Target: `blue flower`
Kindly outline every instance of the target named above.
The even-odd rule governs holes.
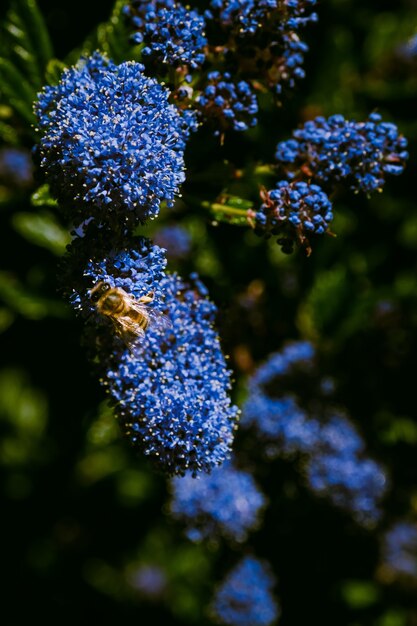
[[[313,234],[320,235],[326,233],[333,218],[332,205],[326,193],[317,185],[300,181],[291,183],[280,181],[272,191],[261,190],[261,196],[263,203],[255,215],[255,233],[266,236],[276,235],[278,243],[286,253],[292,252],[293,246],[296,241],[305,246],[310,250],[308,236]]]
[[[372,113],[366,122],[356,122],[352,120],[345,120],[342,115],[334,115],[328,118],[318,117],[314,120],[306,122],[303,127],[294,131],[292,139],[279,143],[275,156],[289,176],[305,176],[317,182],[333,184],[346,181],[352,190],[368,193],[381,189],[384,184],[386,174],[402,174],[408,154],[406,150],[407,140],[399,133],[395,124],[383,122],[380,114]]]
[[[195,479],[189,476],[173,478],[172,483],[172,498],[170,506],[171,512],[174,516],[185,521],[187,525],[187,534],[190,539],[196,541],[207,538],[214,538],[221,535],[239,542],[245,541],[249,531],[257,525],[261,509],[265,506],[265,499],[252,477],[249,473],[235,468],[228,463],[216,469],[209,475],[204,475]]]
[[[207,40],[204,33],[205,27],[205,20],[197,11],[184,8],[181,4],[164,0],[132,0],[131,5],[125,8],[125,12],[131,19],[132,25],[136,31],[133,37],[133,41],[138,44],[144,43],[142,51],[143,57],[169,65],[180,66],[186,66],[192,69],[198,68],[204,63]]]
[[[87,261],[82,275],[73,284],[71,299],[74,307],[88,318],[88,334],[98,355],[102,381],[111,399],[122,430],[134,448],[148,456],[158,468],[169,474],[208,472],[225,461],[230,455],[238,411],[229,399],[230,377],[213,324],[216,308],[207,298],[197,279],[189,286],[178,275],[165,275],[164,270],[166,261],[162,250],[145,239],[139,238],[116,250],[102,251],[102,255]],[[130,298],[137,300],[150,294],[152,298],[146,309],[150,322],[142,337],[129,349],[113,330],[114,320],[103,315],[91,299],[91,289],[101,281],[124,292]],[[86,236],[73,242],[70,253],[70,260],[79,265],[82,258],[100,248],[100,228],[97,233],[89,223]]]
[[[383,540],[381,559],[383,565],[392,573],[396,575],[402,575],[410,577],[417,578],[417,525],[407,521],[400,521],[393,525],[385,534]]]
[[[188,134],[195,126],[195,119],[190,111],[180,114],[174,105],[168,103],[169,92],[155,80],[144,76],[142,65],[130,61],[117,66],[96,53],[92,57],[81,60],[77,66],[65,71],[58,85],[45,87],[39,96],[35,109],[39,122],[41,164],[53,193],[68,210],[73,220],[96,216],[100,221],[114,224],[136,224],[157,215],[162,200],[171,206],[185,176],[183,154]]]
[[[216,617],[221,623],[231,626],[269,626],[276,620],[279,614],[278,606],[272,594],[272,590],[275,585],[275,581],[268,564],[253,557],[244,557],[227,576],[217,591],[212,606]]]
[[[316,420],[312,420],[298,405],[294,397],[286,396],[277,399],[268,397],[265,393],[258,391],[253,391],[249,396],[243,407],[241,424],[243,429],[253,427],[256,431],[259,438],[264,442],[265,452],[268,457],[275,458],[281,455],[291,455],[295,453],[308,453],[313,451],[320,438],[320,425]]]
[[[164,593],[167,587],[167,577],[164,571],[156,565],[147,564],[149,565],[144,564],[128,574],[128,581],[131,586],[142,594],[150,599],[159,600]]]
[[[292,0],[288,3],[277,0],[211,0],[211,10],[207,12],[207,17],[214,21],[214,31],[218,37],[218,30],[223,31],[224,49],[228,60],[233,60],[244,77],[264,82],[280,94],[284,85],[293,88],[297,79],[304,77],[303,62],[308,46],[299,38],[299,30],[309,23],[317,21],[317,14],[308,12],[316,4],[316,0]]]
[[[345,510],[350,511],[357,521],[364,524],[375,522],[381,516],[377,504],[386,491],[387,481],[386,476],[381,466],[364,455],[364,442],[346,417],[339,415],[333,415],[328,422],[321,426],[319,439],[316,447],[312,452],[307,463],[307,480],[311,489],[319,494],[325,495],[337,506]]]
[[[250,84],[244,80],[236,81],[232,80],[231,74],[227,73],[222,74],[216,70],[208,74],[206,86],[196,100],[197,106],[205,118],[214,121],[218,127],[215,132],[216,136],[229,128],[238,131],[244,131],[256,125],[257,122],[256,115],[258,111],[257,99]]]
[[[211,0],[211,5],[214,15],[218,16],[222,25],[232,27],[242,37],[254,34],[266,28],[270,28],[277,25],[282,27],[283,21],[286,27],[295,29],[317,19],[316,14],[305,15],[307,11],[316,4],[316,0],[293,0],[284,3],[277,0]]]
[[[380,517],[378,505],[386,490],[387,478],[382,466],[366,456],[364,441],[350,421],[331,401],[331,389],[328,385],[328,379],[321,377],[317,367],[314,348],[307,342],[297,342],[287,346],[283,351],[270,356],[266,363],[259,367],[249,382],[249,395],[243,407],[241,424],[243,428],[253,428],[263,444],[264,452],[270,458],[294,456],[299,461],[308,485],[317,494],[326,496],[334,505],[350,513],[361,524],[372,524]]]
[[[157,231],[154,237],[155,243],[159,246],[166,249],[166,252],[168,259],[182,259],[188,256],[191,250],[192,243],[190,234],[188,233],[186,229],[178,225],[169,225],[171,226],[166,226]]]
[[[31,155],[29,151],[21,148],[3,147],[0,151],[0,181],[8,186],[23,187],[29,186],[33,181],[33,165]]]
[[[280,378],[294,373],[305,372],[311,373],[314,367],[316,353],[313,345],[307,341],[299,341],[290,343],[279,352],[272,354],[264,364],[260,365],[253,375],[249,383],[250,389],[253,390],[260,386],[265,386],[273,382],[275,386]]]

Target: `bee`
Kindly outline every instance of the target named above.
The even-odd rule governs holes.
[[[115,332],[124,342],[131,351],[139,339],[143,337],[150,324],[155,324],[161,328],[166,328],[170,326],[169,320],[159,311],[149,308],[146,306],[154,300],[154,294],[151,292],[137,299],[119,287],[112,287],[104,281],[99,281],[90,291],[90,300],[95,306],[98,313],[110,319],[114,327]]]

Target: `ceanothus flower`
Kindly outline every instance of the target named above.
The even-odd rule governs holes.
[[[177,518],[185,521],[187,525],[187,535],[191,540],[196,541],[207,538],[215,538],[220,535],[239,542],[245,541],[250,530],[256,527],[259,520],[260,511],[266,504],[265,498],[257,486],[252,476],[247,472],[234,468],[229,462],[218,468],[214,469],[212,473],[194,478],[187,476],[174,478],[171,483],[172,495],[170,506],[171,513]]]
[[[142,52],[143,57],[156,61],[175,66],[186,66],[192,69],[197,69],[204,63],[207,40],[204,33],[205,27],[205,20],[197,11],[184,8],[181,4],[172,1],[160,0],[132,0],[130,6],[125,7],[125,12],[131,19],[132,26],[136,31],[132,38],[136,44],[144,44]]]
[[[170,225],[162,228],[155,233],[154,238],[155,243],[160,247],[165,248],[168,259],[182,259],[188,256],[191,250],[192,243],[191,236],[184,227],[177,225]]]
[[[309,453],[313,451],[320,438],[320,426],[318,422],[310,418],[298,405],[294,397],[290,396],[284,396],[280,398],[272,398],[260,390],[253,390],[246,401],[243,408],[241,423],[242,428],[254,428],[259,438],[264,443],[266,455],[272,459],[282,455],[292,455],[298,453]]]
[[[240,36],[244,36],[253,35],[257,32],[269,26],[269,21],[280,22],[284,22],[287,27],[294,29],[304,26],[308,22],[317,20],[317,14],[306,15],[307,11],[316,4],[316,0],[288,0],[284,3],[279,0],[211,0],[211,7],[214,13],[219,16],[219,20],[223,26],[228,26],[236,29]]]
[[[196,277],[189,285],[176,275],[166,275],[164,271],[166,263],[164,251],[143,238],[132,239],[114,250],[104,250],[100,244],[100,230],[89,224],[85,236],[73,242],[69,256],[77,268],[86,257],[84,270],[74,282],[70,299],[77,310],[87,318],[87,333],[98,356],[101,378],[114,407],[121,428],[133,447],[150,458],[156,467],[169,474],[184,475],[187,471],[194,475],[201,471],[208,472],[225,461],[230,455],[238,411],[231,403],[228,393],[231,387],[230,376],[213,323],[217,308],[207,298],[207,292]],[[141,297],[151,295],[151,301],[147,306],[149,325],[132,347],[121,340],[114,331],[115,320],[103,315],[91,299],[91,290],[101,282],[121,290],[129,297],[138,301]],[[101,248],[96,257],[90,256]]]
[[[382,563],[391,573],[408,577],[417,578],[417,525],[407,521],[399,521],[390,528],[385,534],[383,540],[381,559]]]
[[[9,186],[20,187],[28,187],[33,181],[33,165],[31,155],[29,151],[22,148],[6,147],[0,149],[0,182],[1,182]]]
[[[242,80],[233,82],[231,74],[226,72],[222,74],[216,70],[208,74],[206,86],[196,100],[197,107],[205,118],[214,121],[218,127],[215,132],[217,136],[229,128],[238,131],[244,131],[256,125],[257,121],[256,116],[258,109],[257,99],[250,84]]]
[[[307,341],[298,341],[287,344],[281,351],[274,353],[268,357],[267,361],[257,368],[250,380],[249,385],[250,390],[273,383],[275,388],[280,378],[301,372],[310,374],[313,370],[316,353],[313,345]]]
[[[333,504],[351,513],[359,523],[367,524],[377,521],[380,516],[380,512],[377,506],[378,501],[382,498],[386,490],[387,482],[386,476],[380,465],[365,456],[364,451],[364,442],[347,418],[340,415],[333,415],[326,424],[321,425],[317,446],[311,452],[307,465],[307,482],[312,490],[329,498]]]
[[[272,191],[261,190],[261,197],[263,203],[255,214],[255,233],[264,236],[277,236],[277,242],[282,248],[283,252],[292,253],[295,241],[305,246],[310,250],[308,236],[313,234],[320,235],[328,232],[329,225],[333,218],[332,205],[326,193],[317,184],[309,184],[303,181],[290,183],[281,180]]]
[[[38,118],[41,164],[52,192],[69,211],[73,220],[94,216],[103,222],[135,224],[156,216],[163,201],[170,207],[185,177],[183,153],[189,133],[195,126],[195,115],[189,111],[180,112],[168,102],[169,91],[155,80],[144,75],[142,65],[134,62],[125,62],[118,66],[96,53],[64,72],[58,85],[44,87],[34,108]]]
[[[222,39],[217,31],[223,32],[223,50],[227,60],[237,66],[241,75],[246,78],[265,82],[279,94],[282,90],[283,84],[293,89],[296,79],[304,78],[303,61],[308,47],[300,38],[298,32],[308,23],[317,21],[317,14],[308,12],[316,4],[316,0],[291,0],[284,2],[280,0],[212,0],[210,10],[206,14],[208,19],[213,20],[214,34]]]
[[[407,141],[398,131],[395,124],[383,122],[380,114],[372,113],[366,122],[358,122],[347,120],[341,115],[333,115],[327,119],[319,117],[305,123],[303,127],[294,131],[292,139],[278,143],[275,156],[289,177],[305,177],[316,182],[332,184],[346,181],[352,190],[368,193],[381,189],[384,184],[386,174],[398,175],[402,173],[408,154],[406,150]]]
[[[274,623],[279,614],[279,608],[273,596],[272,591],[276,583],[268,564],[250,556],[242,559],[226,577],[216,592],[212,605],[213,612],[220,622],[229,626],[269,626]]]
[[[386,490],[387,478],[382,466],[367,457],[363,439],[347,417],[333,406],[330,395],[333,385],[329,386],[329,380],[320,376],[316,363],[314,347],[308,342],[296,342],[289,345],[281,352],[273,354],[254,374],[249,382],[249,395],[243,407],[241,423],[242,427],[254,429],[263,444],[264,452],[269,458],[286,457],[296,458],[301,465],[308,487],[317,494],[326,496],[334,505],[350,513],[360,524],[372,524],[380,517],[378,505]]]

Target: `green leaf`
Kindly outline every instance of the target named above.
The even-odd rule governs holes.
[[[346,306],[349,293],[346,269],[342,265],[318,274],[312,289],[300,309],[298,317],[298,324],[301,331],[309,337],[313,339],[322,334],[328,333],[332,327],[338,320],[339,316]]]
[[[32,206],[39,207],[46,207],[44,206],[57,207],[57,201],[51,196],[48,184],[45,184],[40,187],[32,194],[31,198],[31,202]]]
[[[68,232],[61,226],[53,215],[47,212],[39,213],[34,213],[20,212],[13,215],[12,222],[14,229],[27,240],[34,244],[47,249],[57,256],[61,256],[65,251],[67,246],[70,242],[71,238]]]
[[[7,101],[14,110],[23,117],[25,121],[32,125],[35,121],[35,117],[32,108],[32,103],[36,95],[36,91],[12,62],[4,58],[0,58],[0,90]]]
[[[138,47],[130,44],[129,37],[130,33],[126,25],[124,16],[122,10],[126,4],[126,0],[117,0],[111,15],[108,21],[98,25],[96,29],[84,42],[80,49],[72,51],[67,60],[70,63],[75,63],[81,55],[89,54],[98,49],[103,52],[114,61],[118,63],[128,60],[137,60],[141,56],[137,54]]]
[[[52,44],[43,17],[38,8],[35,0],[15,0],[6,17],[4,28],[11,56],[23,73],[28,76],[35,91],[43,85],[46,66],[53,55]]]
[[[0,299],[13,311],[28,319],[38,320],[48,316],[63,318],[67,318],[67,310],[64,304],[59,301],[42,297],[35,293],[23,284],[13,275],[4,271],[0,271]]]
[[[48,62],[45,73],[45,82],[50,85],[58,83],[64,70],[68,67],[61,61],[59,59],[53,58]]]

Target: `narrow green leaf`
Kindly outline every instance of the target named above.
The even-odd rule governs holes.
[[[25,120],[31,124],[35,122],[35,117],[32,108],[32,103],[35,97],[36,93],[34,89],[28,82],[16,66],[6,59],[0,57],[0,87],[3,94],[11,107],[17,111]]]
[[[27,32],[32,34],[32,39],[36,48],[41,67],[43,69],[45,69],[49,61],[53,56],[53,50],[51,40],[43,17],[39,9],[35,0],[18,0],[18,5],[21,10],[27,26]]]
[[[37,6],[35,0],[15,0],[5,19],[4,27],[5,43],[2,51],[8,50],[6,56],[11,60],[29,80],[35,91],[40,89],[44,81],[45,69],[53,54],[51,42],[44,19]]]
[[[25,102],[31,106],[36,92],[34,88],[30,84],[14,64],[8,60],[0,57],[0,78],[2,91],[9,93]]]
[[[13,215],[12,220],[12,224],[16,231],[27,240],[34,244],[47,249],[57,256],[61,256],[65,251],[67,246],[70,242],[71,238],[67,230],[63,228],[52,214],[47,212],[37,213],[20,212]]]
[[[26,31],[25,25],[21,18],[20,14],[12,9],[8,14],[5,28],[6,32],[9,36],[9,49],[11,53],[11,60],[17,64],[25,76],[29,78],[31,83],[35,88],[39,88],[42,81],[42,71],[38,64],[37,53],[33,46],[30,37]]]

